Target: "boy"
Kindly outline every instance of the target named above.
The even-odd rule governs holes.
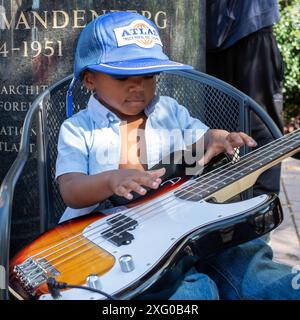
[[[64,201],[71,208],[89,208],[75,211],[68,209],[62,220],[89,212],[92,206],[115,194],[132,200],[132,190],[143,196],[146,192],[142,185],[151,188],[157,188],[165,171],[163,168],[155,171],[147,170],[160,161],[159,155],[165,154],[164,150],[155,150],[156,156],[151,155],[150,149],[154,151],[153,143],[155,130],[161,134],[162,129],[194,130],[193,135],[200,138],[206,130],[205,145],[206,152],[204,159],[205,164],[215,155],[224,151],[232,154],[234,147],[244,145],[255,146],[255,142],[244,133],[229,133],[223,130],[210,130],[198,120],[189,116],[188,111],[171,98],[155,96],[155,74],[165,70],[184,69],[191,69],[192,67],[171,61],[162,51],[162,45],[155,25],[141,15],[124,12],[120,12],[100,17],[88,25],[81,34],[78,42],[75,59],[75,78],[81,77],[87,89],[93,92],[86,109],[65,122],[62,126],[59,139],[56,175]],[[99,40],[94,37],[94,29],[100,33]],[[86,131],[92,132],[93,137],[87,137]],[[193,137],[191,142],[196,143],[197,137]],[[152,127],[145,131],[146,124]],[[165,145],[168,143],[164,140],[160,144]],[[114,153],[114,144],[118,147]],[[109,138],[111,145],[106,145]],[[144,33],[148,36],[143,38]]]
[[[196,149],[204,142],[205,154],[200,160],[202,164],[208,162],[216,155],[222,152],[233,154],[234,148],[246,144],[251,147],[256,145],[255,141],[244,133],[229,133],[224,130],[210,130],[198,120],[191,117],[186,109],[170,98],[155,96],[155,74],[164,71],[178,69],[191,69],[190,66],[170,61],[163,51],[157,29],[153,23],[139,14],[124,12],[116,12],[99,17],[86,26],[80,35],[75,55],[74,76],[75,80],[81,77],[87,89],[93,92],[88,103],[88,107],[63,123],[59,138],[56,172],[61,194],[68,207],[61,220],[62,221],[90,212],[102,201],[114,195],[130,200],[133,196],[132,192],[142,195],[147,193],[146,187],[154,189],[158,188],[166,169],[150,170],[153,166],[161,160],[166,150],[177,151],[179,146]],[[204,274],[193,272],[191,276],[197,278],[189,282],[189,287],[186,291],[186,284],[179,288],[173,298],[180,299],[212,299],[218,297],[218,293],[209,296],[208,292],[217,292],[215,283]],[[161,134],[165,130],[172,132],[175,128],[181,132],[175,137],[181,141],[177,146]],[[187,129],[192,131],[190,144],[186,143],[184,133]]]

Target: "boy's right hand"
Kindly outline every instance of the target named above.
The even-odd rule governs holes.
[[[145,186],[153,189],[157,189],[162,181],[160,177],[164,175],[166,171],[164,167],[156,170],[144,171],[133,169],[121,169],[112,171],[108,183],[109,187],[112,193],[123,197],[129,200],[133,200],[133,195],[130,193],[133,191],[141,195],[146,195],[147,190],[141,186]]]

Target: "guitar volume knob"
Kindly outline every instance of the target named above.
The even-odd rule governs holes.
[[[119,258],[119,260],[120,266],[122,271],[127,273],[133,271],[135,268],[132,256],[130,255],[124,255]]]
[[[100,279],[100,277],[96,274],[92,274],[90,275],[86,278],[86,280],[87,286],[94,289],[100,290],[102,289],[102,285]]]

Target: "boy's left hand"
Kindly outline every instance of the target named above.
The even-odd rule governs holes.
[[[211,129],[207,131],[204,137],[204,145],[205,149],[204,156],[201,162],[204,161],[204,165],[208,163],[212,158],[221,153],[224,152],[228,153],[230,155],[234,155],[234,148],[241,147],[245,144],[250,147],[254,147],[258,145],[255,140],[243,132],[233,132],[229,133],[228,131],[224,130],[215,129]]]

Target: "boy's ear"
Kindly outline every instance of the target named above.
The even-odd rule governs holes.
[[[94,74],[91,72],[87,70],[85,71],[84,71],[82,76],[82,80],[84,84],[87,89],[87,90],[92,91],[95,89],[94,80]]]

